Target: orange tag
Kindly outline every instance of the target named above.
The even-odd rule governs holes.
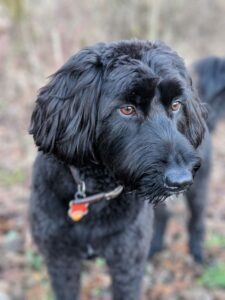
[[[68,213],[69,216],[72,220],[76,222],[80,221],[83,217],[84,216],[88,213],[88,203],[84,204],[77,204],[73,201],[70,202],[70,207]]]

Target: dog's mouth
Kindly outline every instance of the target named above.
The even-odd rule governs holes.
[[[167,192],[171,195],[176,194],[180,194],[186,192],[188,188],[184,188],[172,187],[167,186],[169,185],[164,184],[164,186]]]
[[[151,203],[155,206],[165,201],[166,201],[166,199],[172,196],[176,196],[177,197],[182,194],[186,192],[188,188],[179,189],[177,188],[169,188],[164,185],[156,187],[155,188],[153,191],[150,187],[149,191],[147,187],[143,188],[139,188],[135,191],[143,197],[143,199]]]
[[[185,193],[187,190],[188,189],[182,189],[184,190],[174,191],[168,191],[168,197],[173,196],[178,196]]]

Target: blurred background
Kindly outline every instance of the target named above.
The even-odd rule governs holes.
[[[36,152],[32,139],[27,132],[31,112],[33,108],[37,90],[46,83],[46,78],[60,67],[68,57],[84,46],[101,41],[107,41],[137,37],[143,39],[161,39],[178,51],[188,65],[200,58],[210,55],[225,56],[225,0],[176,0],[172,1],[162,0],[113,0],[109,1],[99,0],[38,0],[0,0],[0,300],[53,300],[44,264],[31,240],[27,214],[32,165]],[[166,249],[147,265],[144,283],[144,299],[165,300],[220,300],[225,299],[225,127],[225,119],[219,125],[213,137],[214,153],[212,178],[210,186],[210,202],[207,214],[207,236],[205,246],[208,264],[203,267],[196,266],[187,252],[187,236],[185,224],[188,217],[184,201],[180,200],[171,209],[173,216],[170,221],[166,239]],[[104,260],[98,258],[96,262],[85,262],[83,275],[82,300],[108,300],[110,282]]]

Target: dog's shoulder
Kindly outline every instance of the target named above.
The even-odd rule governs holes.
[[[72,178],[68,167],[62,162],[57,159],[52,155],[45,154],[41,152],[39,152],[34,163],[32,181],[32,190],[38,193],[42,193],[42,191],[46,193],[54,192],[58,199],[64,200],[65,199],[70,199],[74,193],[76,187],[75,183]]]

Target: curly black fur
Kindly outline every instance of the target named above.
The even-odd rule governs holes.
[[[152,205],[162,201],[175,191],[167,184],[171,178],[176,180],[187,179],[181,182],[183,189],[187,188],[200,165],[201,148],[207,138],[207,130],[204,119],[205,115],[204,110],[193,88],[182,59],[172,50],[163,43],[135,40],[104,44],[104,42],[84,49],[70,58],[67,63],[54,74],[48,84],[40,90],[32,117],[30,131],[40,152],[34,166],[33,181],[30,212],[33,236],[45,258],[57,299],[70,300],[79,299],[79,284],[81,259],[98,254],[106,259],[112,278],[112,286],[114,299],[138,300],[140,293],[141,281],[149,249],[152,223]],[[76,190],[76,185],[69,170],[69,164],[77,167],[86,183],[89,194],[110,190],[119,184],[124,185],[124,192],[116,199],[91,205],[89,213],[79,222],[73,223],[67,216],[68,205]],[[135,109],[133,114],[125,116],[120,110],[128,105]],[[175,100],[182,104],[180,110],[175,112],[170,108]],[[182,190],[180,181],[179,191]]]
[[[195,62],[190,69],[194,84],[195,85],[203,105],[207,108],[208,114],[207,123],[210,133],[214,130],[218,122],[225,113],[225,59],[217,57],[208,57]],[[188,222],[189,238],[189,244],[190,252],[196,261],[200,263],[204,261],[203,245],[205,229],[205,213],[208,201],[208,191],[210,175],[211,159],[211,155],[212,149],[210,136],[208,136],[202,148],[202,166],[200,170],[197,174],[194,183],[186,195],[187,197],[187,203],[190,210],[190,218]],[[151,245],[150,256],[163,249],[163,238],[169,216],[165,206],[158,206],[155,211],[155,219],[153,239]]]
[[[214,130],[219,120],[224,116],[225,112],[225,58],[213,57],[208,57],[197,62],[192,66],[193,71],[193,75],[196,80],[196,86],[200,97],[202,101],[206,104],[208,112],[207,124],[210,131]]]

